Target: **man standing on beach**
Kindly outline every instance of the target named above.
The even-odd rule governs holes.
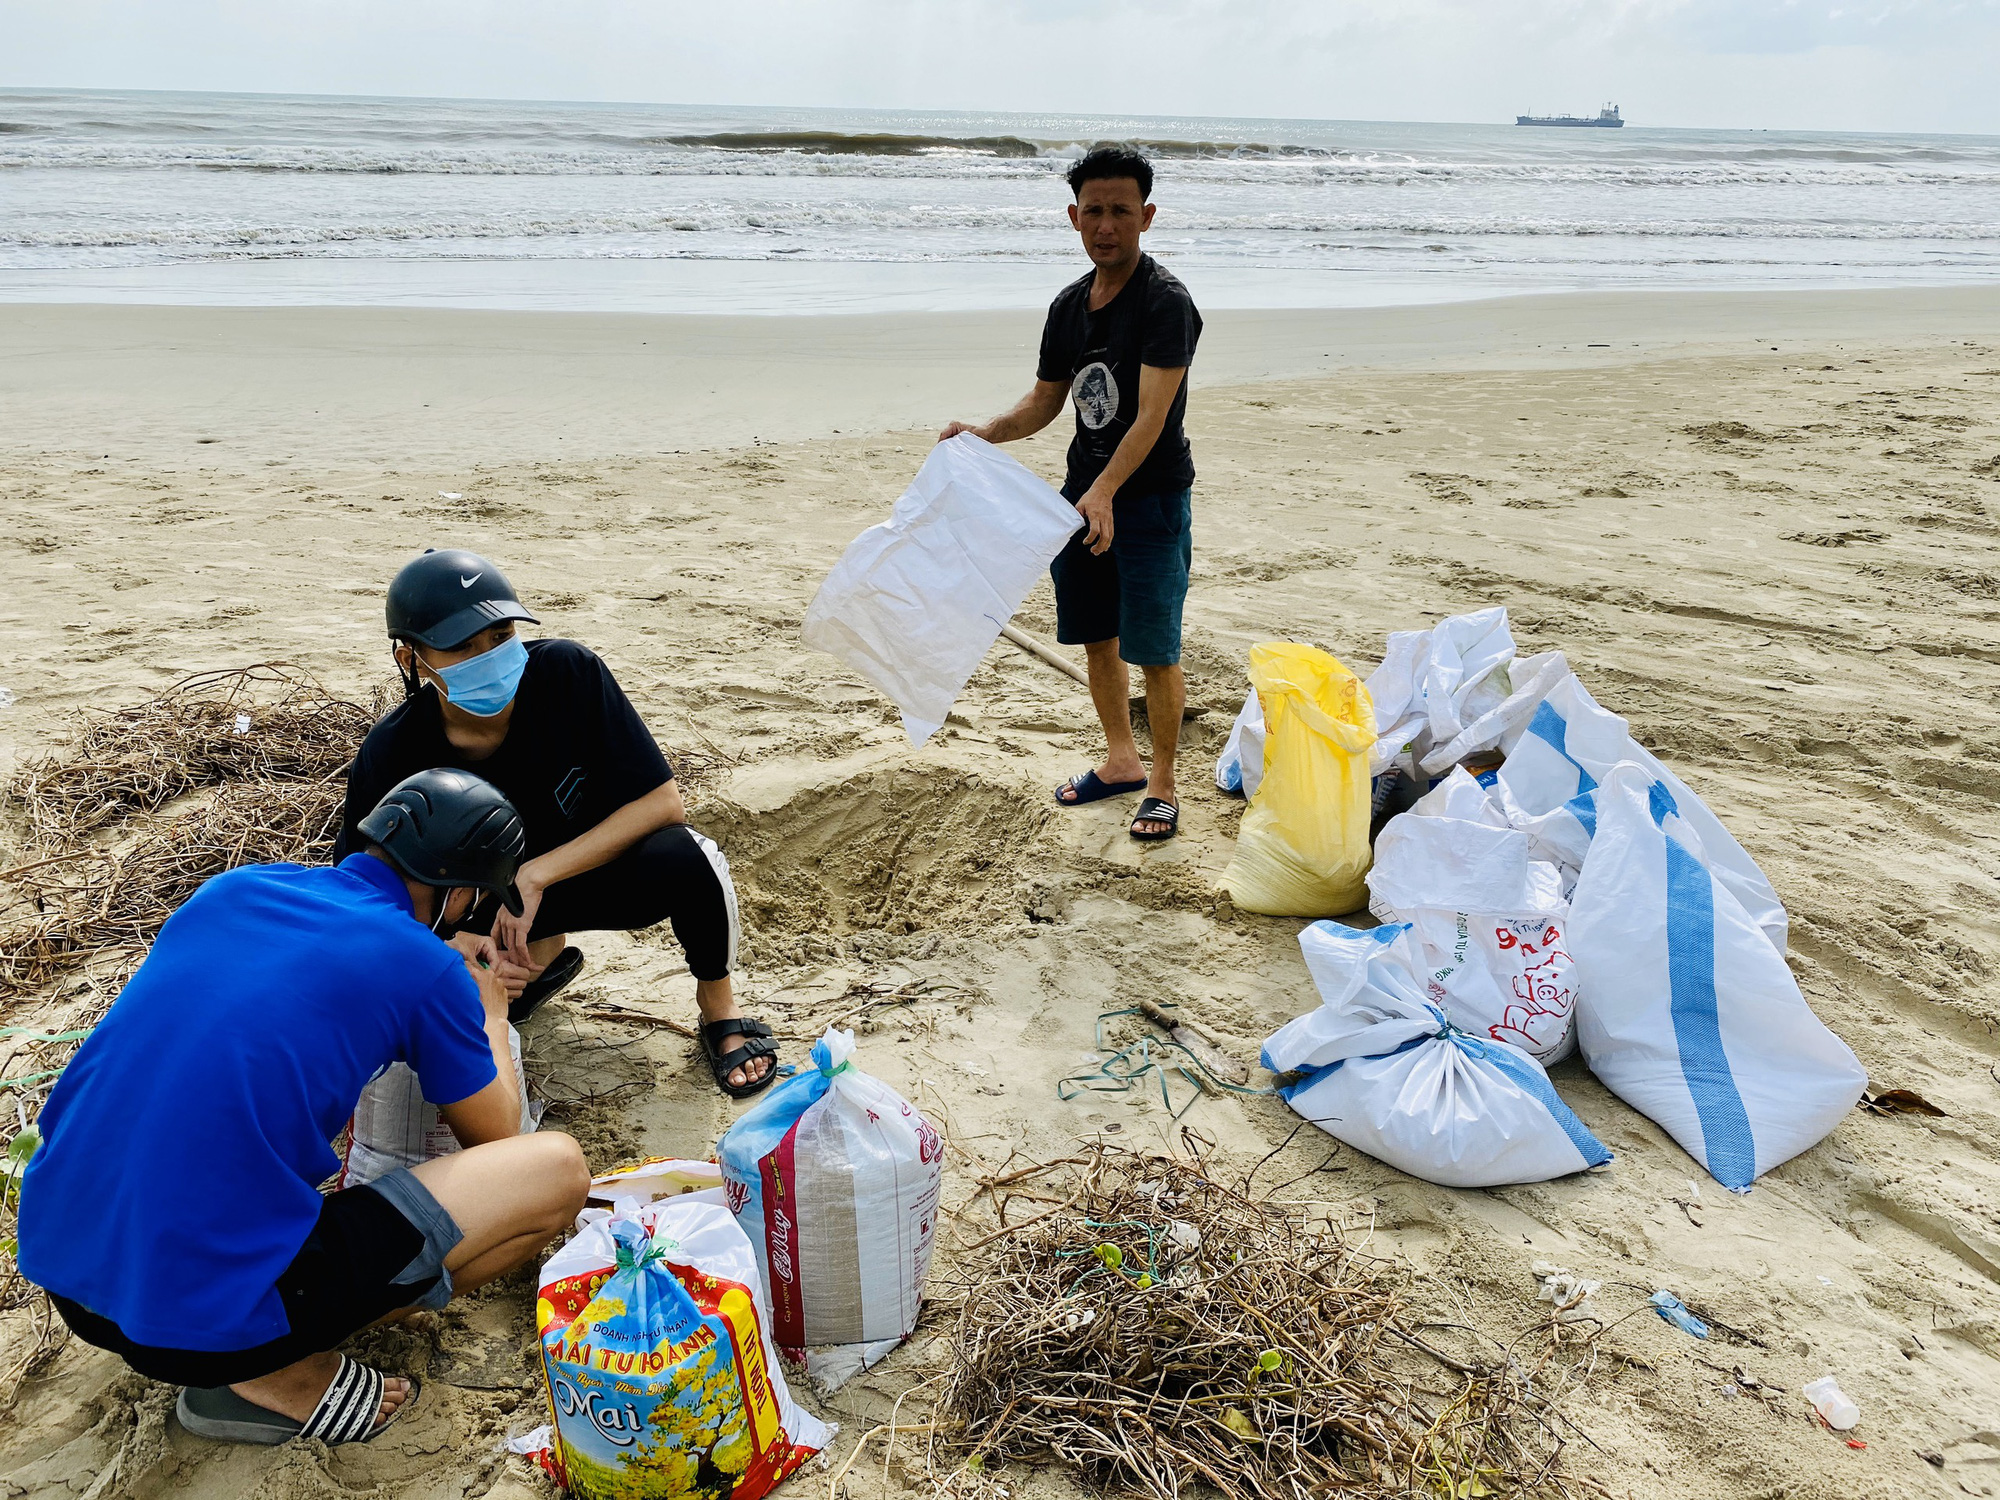
[[[941,434],[941,441],[966,431],[997,444],[1033,435],[1054,420],[1067,397],[1075,406],[1075,435],[1069,449],[1063,495],[1077,506],[1084,523],[1051,567],[1057,606],[1057,640],[1086,649],[1091,692],[1109,747],[1103,766],[1080,773],[1055,791],[1058,802],[1068,807],[1144,790],[1130,833],[1147,842],[1173,837],[1179,819],[1174,764],[1185,699],[1180,630],[1191,561],[1191,451],[1183,428],[1187,375],[1203,323],[1182,282],[1140,250],[1140,237],[1153,221],[1151,164],[1130,148],[1101,146],[1074,164],[1067,177],[1076,200],[1068,212],[1095,269],[1063,289],[1049,308],[1034,388],[1010,410],[982,426],[953,421]],[[1153,752],[1150,774],[1139,754],[1130,719],[1128,662],[1142,668]]]

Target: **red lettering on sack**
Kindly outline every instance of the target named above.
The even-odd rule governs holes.
[[[793,1212],[787,1212],[790,1186],[796,1183],[795,1153],[796,1122],[759,1164],[763,1184],[765,1217],[764,1240],[772,1303],[774,1341],[782,1347],[804,1348],[803,1299],[799,1284],[799,1235]]]

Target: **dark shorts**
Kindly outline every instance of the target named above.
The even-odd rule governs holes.
[[[1117,638],[1121,660],[1139,666],[1166,666],[1180,662],[1182,617],[1191,563],[1191,490],[1120,499],[1115,503],[1112,546],[1102,555],[1092,555],[1080,529],[1050,566],[1056,597],[1057,639],[1062,644],[1081,645]]]
[[[315,1353],[330,1350],[391,1312],[414,1306],[442,1308],[453,1290],[444,1259],[463,1237],[454,1220],[407,1170],[326,1196],[317,1225],[276,1285],[292,1329],[287,1335],[249,1349],[223,1352],[182,1350],[135,1344],[112,1322],[57,1294],[50,1297],[68,1326],[83,1341],[117,1354],[142,1376],[174,1384],[206,1388],[257,1380]]]
[[[543,893],[528,940],[586,931],[633,931],[669,921],[696,980],[719,980],[733,971],[740,931],[736,898],[726,859],[714,842],[685,825],[673,825],[655,832],[607,864],[552,885]],[[487,897],[467,922],[466,931],[489,933],[499,904]]]

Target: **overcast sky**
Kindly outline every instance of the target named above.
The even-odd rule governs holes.
[[[1523,110],[1586,111],[1615,98],[1635,124],[2000,133],[2000,0],[954,0],[204,0],[0,0],[0,84],[828,106],[1458,121],[1502,121]]]

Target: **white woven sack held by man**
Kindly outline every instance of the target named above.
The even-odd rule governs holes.
[[[1267,1070],[1305,1075],[1280,1091],[1292,1108],[1337,1138],[1411,1175],[1449,1187],[1481,1187],[1549,1180],[1607,1162],[1612,1156],[1556,1094],[1539,1062],[1506,1043],[1461,1032],[1425,996],[1407,926],[1397,925],[1363,931],[1321,920],[1300,933],[1301,949],[1324,1003],[1290,1022],[1265,1041],[1261,1063]]]
[[[891,1088],[853,1066],[853,1032],[830,1029],[812,1050],[812,1068],[780,1083],[726,1133],[717,1147],[729,1203],[754,1248],[771,1294],[774,1339],[787,1354],[805,1358],[815,1382],[828,1389],[879,1360],[914,1330],[932,1251],[942,1180],[942,1142],[934,1127]]]
[[[1581,984],[1577,1033],[1584,1057],[1598,1077],[1627,1103],[1661,1125],[1725,1187],[1746,1192],[1757,1177],[1821,1140],[1849,1114],[1866,1084],[1866,1072],[1850,1050],[1812,1013],[1772,938],[1735,894],[1675,792],[1642,765],[1619,765],[1594,791],[1596,827],[1572,902],[1570,944]]]
[[[804,618],[805,643],[840,659],[897,703],[911,744],[920,745],[940,728],[968,679],[1081,522],[1073,505],[1017,461],[968,432],[935,445],[888,519],[857,536],[823,582]]]
[[[362,1185],[401,1168],[407,1168],[462,1149],[435,1105],[425,1100],[416,1072],[398,1061],[381,1071],[365,1086],[349,1122],[349,1139],[338,1184],[344,1188]],[[520,1100],[520,1132],[532,1132],[539,1126],[540,1106],[530,1102],[522,1067],[520,1035],[509,1026],[510,1053]]]

